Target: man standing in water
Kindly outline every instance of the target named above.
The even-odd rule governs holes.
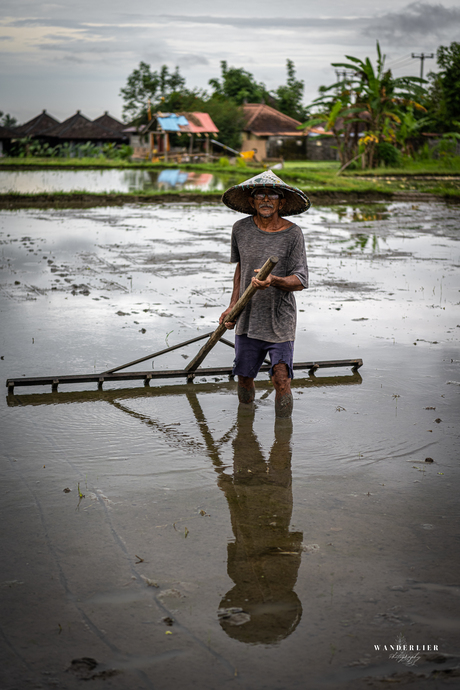
[[[249,215],[233,225],[231,245],[231,262],[237,263],[230,306],[221,315],[220,320],[229,330],[236,326],[234,374],[238,376],[238,396],[241,403],[251,403],[255,396],[254,380],[268,353],[271,363],[270,375],[276,391],[275,406],[276,417],[289,417],[292,412],[293,402],[290,385],[293,374],[293,352],[296,324],[296,303],[294,293],[308,287],[308,273],[303,233],[298,226],[286,220],[284,216],[302,213],[310,208],[310,202],[301,190],[287,185],[271,171],[267,171],[227,190],[221,199],[228,207]],[[251,282],[258,290],[234,323],[226,321],[227,315]],[[271,255],[276,255],[279,260],[273,271],[266,280],[261,281],[254,275]]]

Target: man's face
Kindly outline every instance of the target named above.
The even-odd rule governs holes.
[[[250,204],[255,210],[257,214],[265,218],[269,218],[279,213],[285,204],[285,199],[279,195],[275,190],[267,190],[269,191],[259,190],[250,197]]]

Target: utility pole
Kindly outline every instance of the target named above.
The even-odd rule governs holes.
[[[352,70],[345,70],[347,69],[339,70],[337,69],[335,70],[337,81],[341,81],[341,77],[343,82],[344,81],[348,81],[346,80],[349,79],[354,76],[355,72]]]
[[[422,52],[422,53],[418,54],[412,53],[411,57],[414,59],[420,59],[421,61],[420,78],[423,79],[423,75],[424,61],[426,59],[430,59],[434,58],[434,53],[426,54]]]

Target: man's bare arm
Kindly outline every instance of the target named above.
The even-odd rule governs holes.
[[[240,284],[241,272],[240,263],[238,263],[236,267],[233,282],[233,289],[230,304],[228,308],[222,313],[219,319],[220,324],[224,323],[229,330],[234,328],[236,322],[226,322],[226,317],[231,310],[239,299],[240,288]]]
[[[252,279],[252,283],[259,289],[263,290],[269,287],[274,287],[287,292],[296,291],[300,291],[304,289],[304,287],[299,279],[296,275],[292,275],[284,277],[274,276],[271,273],[265,281],[261,281],[254,277]],[[257,273],[260,269],[256,269]]]

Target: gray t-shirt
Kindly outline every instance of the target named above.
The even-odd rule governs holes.
[[[308,272],[304,238],[301,229],[294,223],[284,230],[276,232],[267,232],[258,228],[251,215],[238,221],[233,225],[231,244],[231,262],[239,262],[241,267],[240,296],[249,285],[252,277],[256,276],[255,269],[260,269],[270,256],[275,255],[280,259],[272,272],[273,275],[282,277],[296,275],[304,287],[308,287]],[[287,292],[277,288],[271,287],[264,290],[258,290],[238,318],[236,328],[236,334],[271,342],[293,341],[295,337],[296,323],[296,303],[294,292]]]

